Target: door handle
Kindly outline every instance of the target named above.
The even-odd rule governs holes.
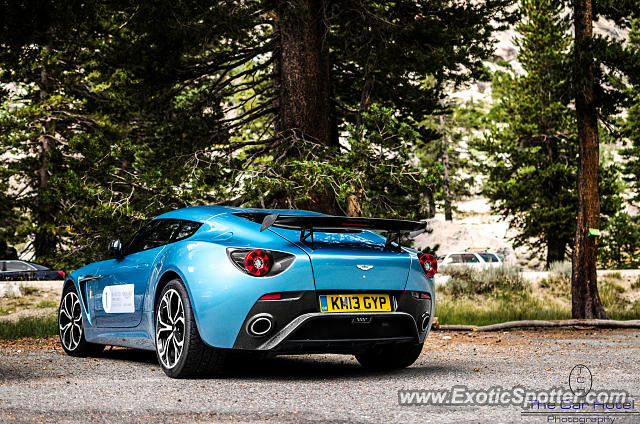
[[[80,278],[79,277],[79,282],[83,282],[88,281],[100,279],[102,278],[102,275],[96,275],[94,276],[91,275]]]

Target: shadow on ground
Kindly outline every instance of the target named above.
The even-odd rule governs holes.
[[[282,381],[303,379],[308,380],[316,380],[339,379],[353,377],[360,377],[383,378],[391,375],[400,376],[433,376],[444,375],[453,371],[462,372],[473,371],[462,369],[458,366],[452,366],[436,364],[425,364],[420,359],[410,368],[400,370],[382,371],[367,370],[354,361],[350,355],[286,355],[266,358],[249,355],[233,355],[227,365],[227,369],[223,375],[202,375],[196,379],[211,379],[220,378],[274,380]],[[159,366],[155,352],[130,349],[107,349],[101,355],[101,359],[109,359],[125,362],[132,362]]]

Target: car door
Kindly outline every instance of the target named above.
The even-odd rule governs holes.
[[[141,321],[144,297],[151,275],[156,258],[174,238],[180,227],[180,220],[154,220],[146,225],[132,237],[130,241],[125,244],[122,258],[106,261],[101,269],[101,278],[95,281],[92,287],[92,305],[97,327],[136,327]]]

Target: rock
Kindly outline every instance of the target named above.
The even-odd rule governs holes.
[[[20,285],[17,283],[6,283],[2,282],[0,285],[0,297],[21,297],[22,293],[20,289]]]

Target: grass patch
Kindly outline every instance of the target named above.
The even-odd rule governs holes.
[[[640,289],[640,276],[638,276],[636,280],[632,283],[631,284],[631,289]]]
[[[566,298],[570,298],[571,288],[571,284],[572,264],[568,261],[564,261],[562,262],[554,262],[550,264],[548,277],[542,280],[541,280],[539,284],[541,288],[548,289],[551,295]]]
[[[522,277],[520,270],[515,267],[504,267],[490,268],[479,271],[469,267],[455,267],[446,269],[443,273],[447,274],[451,277],[447,282],[445,292],[453,296],[470,296],[503,291],[524,291],[528,289],[528,285]]]
[[[532,287],[522,276],[520,269],[516,267],[498,267],[479,271],[469,268],[450,268],[444,271],[451,276],[446,285],[438,287],[438,294],[436,304],[436,314],[441,324],[461,324],[484,325],[516,320],[545,319],[565,319],[570,317],[571,313],[570,308],[546,298],[542,300],[534,296]]]
[[[21,291],[24,296],[34,295],[34,294],[38,293],[39,290],[37,288],[29,286],[20,286]]]
[[[9,296],[11,297],[0,298],[0,315],[6,315],[14,312],[18,309],[27,307],[31,305],[31,300],[24,297],[17,297]]]
[[[618,271],[614,271],[616,272],[612,272],[606,273],[605,277],[609,279],[618,280],[623,280],[622,274]]]
[[[58,334],[57,325],[57,316],[54,314],[42,317],[28,317],[22,318],[16,321],[10,321],[6,320],[0,321],[0,339],[9,340],[17,339],[27,337],[36,338],[40,338],[56,336]]]
[[[449,298],[439,298],[436,303],[436,314],[440,324],[488,325],[510,321],[525,320],[558,320],[571,318],[571,309],[553,305],[541,305],[526,298],[510,302],[489,300],[482,303],[472,299],[456,300]]]
[[[571,262],[552,263],[548,278],[541,281],[537,287],[523,279],[519,269],[512,267],[496,268],[479,271],[468,268],[447,269],[442,272],[451,276],[446,285],[437,286],[436,314],[441,324],[487,325],[509,321],[526,320],[558,320],[571,318]],[[626,289],[620,284],[622,276],[613,272],[599,280],[599,291],[604,307],[612,319],[621,320],[640,319],[640,299],[632,303],[627,297]]]
[[[38,308],[47,308],[56,307],[58,306],[58,302],[51,300],[42,300],[35,306]]]
[[[607,277],[599,282],[598,287],[598,291],[605,310],[611,314],[613,311],[620,312],[628,311],[631,302],[624,297],[625,288],[611,280]]]
[[[572,261],[555,261],[550,264],[548,269],[549,273],[557,277],[569,278],[570,280],[572,273]]]

